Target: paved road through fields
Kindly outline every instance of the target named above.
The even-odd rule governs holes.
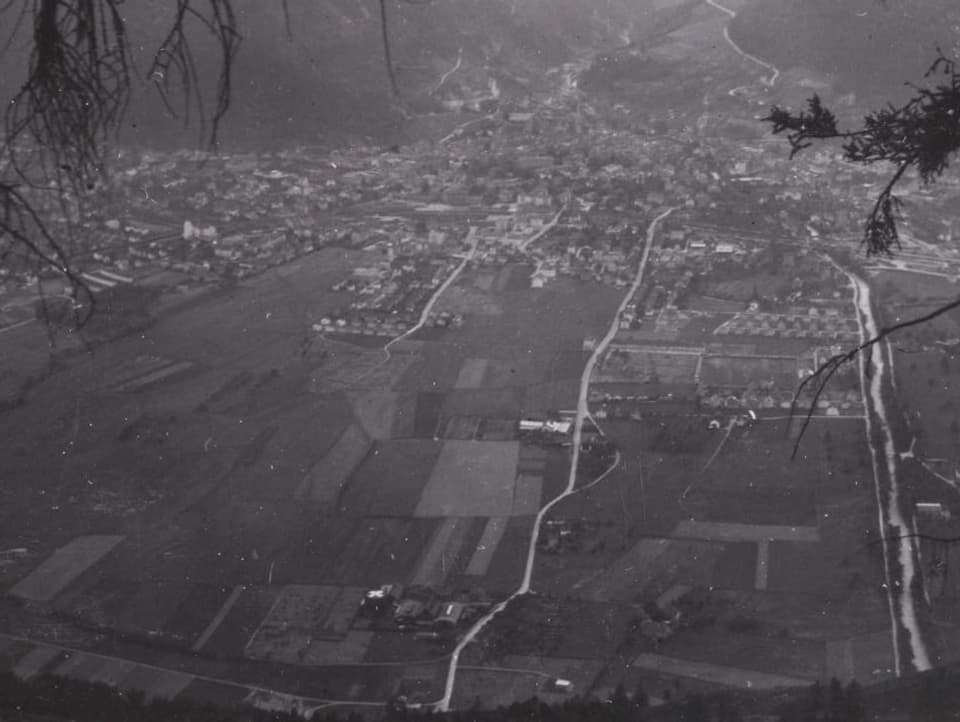
[[[658,224],[677,208],[671,207],[655,217],[648,226],[645,246],[633,282],[625,294],[613,318],[606,334],[597,345],[586,364],[581,377],[576,416],[573,430],[572,455],[567,485],[564,491],[541,508],[535,519],[528,548],[525,570],[521,584],[513,594],[495,606],[466,632],[452,652],[443,697],[431,705],[436,711],[448,711],[454,691],[460,656],[465,648],[474,641],[482,630],[515,599],[527,594],[530,590],[540,530],[546,514],[560,501],[577,492],[577,473],[584,420],[589,416],[588,399],[589,384],[594,368],[618,332],[620,316],[639,288],[642,282]]]

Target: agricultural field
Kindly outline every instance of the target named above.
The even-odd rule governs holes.
[[[445,441],[439,456],[414,512],[415,516],[508,516],[520,513],[515,507],[518,494],[516,476],[519,447],[518,442],[491,442]],[[531,489],[523,493],[532,493]]]
[[[282,671],[291,685],[353,700],[381,701],[399,692],[434,700],[442,689],[445,654],[463,626],[436,638],[400,630],[388,614],[373,621],[358,613],[365,590],[394,582],[427,599],[496,600],[514,591],[523,576],[536,513],[567,484],[571,449],[533,445],[517,438],[517,420],[575,408],[587,339],[603,335],[622,292],[562,277],[543,289],[529,289],[529,267],[466,271],[436,308],[465,314],[461,327],[425,329],[385,350],[380,340],[352,343],[312,332],[314,318],[346,302],[328,290],[362,254],[334,251],[178,311],[144,332],[77,359],[17,410],[0,417],[8,476],[1,509],[29,509],[22,517],[0,509],[0,544],[28,551],[0,569],[4,591],[142,649],[248,680]],[[686,664],[692,683],[710,684],[736,669],[807,679],[829,669],[885,668],[879,634],[885,622],[877,555],[854,553],[871,522],[872,496],[861,421],[814,419],[795,465],[787,462],[794,438],[780,421],[709,431],[706,417],[693,412],[602,424],[605,435],[621,451],[620,464],[604,481],[555,505],[546,521],[573,527],[578,542],[538,552],[531,596],[511,605],[466,657],[455,694],[463,701],[496,687],[505,702],[544,690],[549,677],[573,678],[577,691],[607,684],[608,669],[649,676],[651,653]],[[633,349],[604,363],[603,374],[694,383],[699,357]],[[654,649],[637,623],[652,602],[679,593],[680,631]],[[673,319],[678,344],[702,338],[723,321],[714,310]],[[238,690],[189,676],[155,680],[158,689],[236,698]],[[79,660],[62,672],[124,684],[142,671]],[[789,365],[751,366],[734,378],[733,355],[710,363],[709,372],[738,382],[754,374],[789,374]],[[667,318],[651,334],[669,337]],[[380,668],[366,662],[409,662]]]
[[[613,347],[598,366],[594,379],[597,383],[627,381],[673,384],[694,383],[699,366],[700,358],[699,352],[669,352],[650,347],[645,349],[640,347]]]
[[[534,586],[541,594],[570,595],[589,603],[647,605],[679,588],[695,590],[675,603],[682,619],[674,634],[655,645],[643,635],[626,636],[620,655],[656,653],[664,662],[649,658],[639,667],[624,666],[602,684],[643,680],[652,689],[705,689],[762,672],[805,683],[823,676],[827,668],[872,668],[870,679],[890,674],[892,655],[881,555],[863,547],[876,525],[872,474],[861,420],[815,418],[801,442],[796,463],[788,461],[797,434],[781,421],[764,421],[726,433],[706,430],[705,419],[662,416],[635,422],[606,422],[604,430],[625,452],[619,468],[600,484],[564,500],[551,511],[551,520],[577,520],[575,545],[539,553]],[[501,622],[507,639],[527,623],[510,608]]]

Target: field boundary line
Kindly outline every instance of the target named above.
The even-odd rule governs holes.
[[[206,644],[215,632],[220,626],[247,586],[242,584],[234,587],[227,599],[195,642],[190,649],[195,652],[199,652]]]
[[[50,649],[71,654],[82,655],[110,661],[117,660],[130,662],[138,667],[158,672],[181,674],[196,680],[264,693],[288,696],[310,704],[326,706],[340,705],[349,706],[383,706],[387,701],[357,700],[340,700],[298,695],[254,684],[235,681],[230,679],[165,667],[154,664],[101,653],[45,640],[37,640],[26,637],[0,632],[0,638],[33,645],[35,649]]]
[[[770,544],[769,540],[760,540],[757,545],[757,556],[755,576],[755,588],[760,591],[764,591],[768,589],[770,549]]]

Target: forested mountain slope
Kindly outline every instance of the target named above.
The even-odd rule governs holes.
[[[922,81],[924,72],[935,58],[938,44],[949,56],[960,39],[960,4],[952,0],[750,0],[731,23],[731,36],[748,52],[761,56],[784,70],[794,67],[805,67],[834,76],[840,92],[855,92],[860,103],[873,104],[904,99],[910,93],[903,83]]]

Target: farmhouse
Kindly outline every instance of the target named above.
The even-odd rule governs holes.
[[[454,626],[458,624],[462,619],[466,608],[464,604],[459,602],[450,602],[443,605],[438,616],[434,619],[437,624],[444,624]]]

